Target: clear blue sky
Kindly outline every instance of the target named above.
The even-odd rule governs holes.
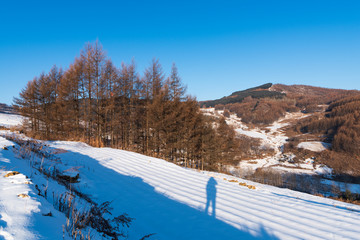
[[[209,1],[138,1],[134,0],[122,1],[37,1],[2,1],[0,7],[0,101],[9,104],[29,80],[43,71],[47,72],[54,64],[66,68],[80,52],[86,42],[98,40],[118,67],[122,61],[129,62],[134,58],[141,73],[154,56],[159,59],[167,73],[174,61],[177,65],[183,81],[188,87],[188,93],[202,100],[219,98],[236,91],[269,82],[288,84],[303,84],[335,88],[360,89],[360,1],[341,0],[337,1],[296,0],[272,1],[265,0]]]

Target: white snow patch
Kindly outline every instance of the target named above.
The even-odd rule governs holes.
[[[332,175],[333,169],[328,167],[328,166],[321,164],[322,165],[317,165],[315,170],[315,174],[316,173],[320,175],[323,175],[331,177],[330,176]]]
[[[21,125],[23,120],[23,117],[21,115],[6,113],[0,113],[0,126],[2,126],[8,128],[15,126]]]
[[[331,144],[318,141],[314,141],[310,142],[302,142],[298,144],[298,148],[303,148],[312,151],[316,152],[320,152],[330,148],[331,146]]]

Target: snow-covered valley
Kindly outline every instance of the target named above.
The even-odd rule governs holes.
[[[259,168],[269,168],[285,172],[290,172],[310,174],[316,174],[331,173],[331,170],[325,166],[321,165],[314,166],[312,159],[307,159],[301,163],[294,163],[290,160],[296,155],[288,155],[283,154],[284,144],[287,142],[288,138],[285,133],[284,128],[288,126],[293,121],[307,117],[310,115],[299,112],[287,113],[286,116],[271,124],[261,129],[257,127],[253,128],[250,128],[245,124],[235,114],[231,114],[226,120],[227,124],[233,126],[236,132],[241,135],[244,135],[251,138],[260,139],[262,147],[268,148],[273,150],[273,154],[259,158],[247,160],[242,160],[236,168],[248,171],[254,171]],[[329,144],[317,141],[302,142],[298,146],[298,148],[303,148],[315,152],[320,152],[329,148]],[[215,110],[213,107],[208,109],[202,109],[205,114],[215,117],[222,117],[222,110]]]

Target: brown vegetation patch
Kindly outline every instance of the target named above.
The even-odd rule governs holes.
[[[30,196],[27,194],[22,193],[17,195],[19,198],[27,198]]]
[[[67,153],[68,151],[64,149],[55,149],[51,152],[53,152],[53,154],[58,154]]]
[[[250,97],[245,99],[240,103],[234,103],[223,106],[230,111],[237,114],[237,116],[241,118],[243,122],[247,123],[260,124],[269,124],[277,120],[281,117],[285,116],[286,112],[292,112],[297,110],[293,101],[289,99],[266,99],[268,98],[260,99],[253,99]]]
[[[238,182],[238,180],[227,180],[230,182]]]
[[[249,185],[243,182],[240,182],[239,185],[241,186],[248,187],[250,189],[255,189],[257,188],[253,185]]]
[[[20,173],[16,171],[13,171],[8,173],[3,177],[8,177],[20,174]]]
[[[58,173],[57,176],[58,179],[62,181],[64,181],[70,183],[77,183],[79,182],[79,178],[80,178],[79,174],[78,174],[74,177],[67,175],[62,175]]]
[[[271,165],[271,167],[278,167],[276,166],[280,167],[292,169],[300,169],[305,170],[309,170],[311,169],[304,168],[297,166],[291,166],[280,164],[274,164],[276,165]]]
[[[257,164],[259,162],[255,161],[250,161],[252,160],[246,162],[249,164]]]

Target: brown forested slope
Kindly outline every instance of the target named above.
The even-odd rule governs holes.
[[[317,106],[319,105],[326,105],[343,98],[356,95],[360,93],[359,91],[355,90],[334,89],[318,87],[303,85],[291,85],[275,84],[269,89],[272,91],[277,91],[282,92],[286,94],[287,98],[294,99],[296,102],[296,106],[300,109],[309,112],[311,112],[322,109]]]
[[[344,98],[331,103],[325,113],[316,115],[303,120],[296,125],[295,128],[298,133],[315,134],[323,137],[328,142],[333,144],[331,150],[322,156],[322,161],[334,169],[339,173],[346,173],[355,176],[360,176],[360,98],[360,94]]]
[[[216,100],[200,102],[200,105],[204,107],[214,107],[217,109],[226,109],[237,114],[238,117],[241,117],[243,122],[255,124],[268,124],[273,122],[284,116],[286,112],[300,111],[307,112],[319,112],[324,111],[325,106],[335,101],[349,96],[353,96],[360,93],[359,91],[355,90],[332,89],[301,85],[289,85],[277,84],[273,85],[270,83],[253,88],[241,91],[237,91],[226,97]]]

